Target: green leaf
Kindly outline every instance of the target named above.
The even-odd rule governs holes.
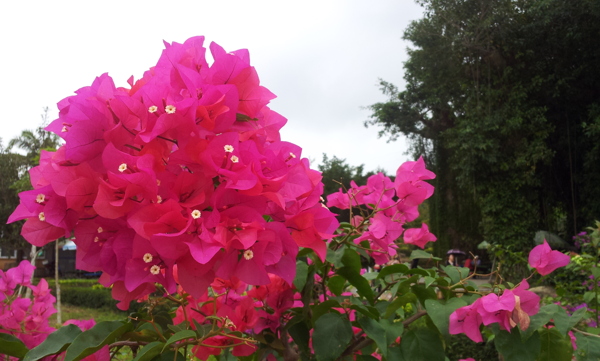
[[[332,299],[325,301],[314,306],[312,306],[312,317],[311,321],[314,327],[316,321],[323,315],[329,313],[333,307],[341,307],[340,303],[336,300]],[[338,311],[333,311],[336,312]]]
[[[167,347],[172,344],[179,341],[187,339],[192,338],[196,339],[197,335],[195,331],[191,330],[184,330],[176,333],[171,336],[164,345],[163,352],[166,347]]]
[[[426,288],[424,285],[420,284],[415,284],[411,286],[412,290],[417,297],[420,302],[420,303],[424,305],[426,300],[431,299],[437,299],[437,295],[434,289],[430,288]]]
[[[366,316],[371,318],[378,319],[380,315],[380,313],[378,309],[374,307],[366,305],[363,304],[359,298],[355,297],[351,297],[350,299],[352,303],[351,309],[354,309],[360,312]]]
[[[445,361],[445,356],[443,346],[440,338],[437,333],[427,328],[422,328],[414,330],[410,330],[405,333],[400,344],[400,349],[402,357],[400,360],[413,361]]]
[[[549,304],[541,307],[538,313],[530,317],[530,324],[527,330],[521,331],[523,340],[525,340],[529,337],[541,327],[551,320],[559,307],[558,305],[554,304]]]
[[[149,361],[161,353],[161,351],[164,345],[162,342],[155,341],[146,345],[138,351],[137,355],[133,361]]]
[[[584,302],[589,304],[590,303],[594,300],[596,299],[596,293],[594,292],[585,292],[583,298]]]
[[[294,285],[298,291],[302,291],[306,283],[307,278],[308,274],[308,264],[302,260],[298,260],[296,263],[296,274],[295,278],[293,282]]]
[[[60,328],[56,331],[52,333],[39,345],[28,352],[25,356],[24,361],[33,361],[38,360],[49,355],[53,355],[64,351],[73,341],[76,337],[82,333],[81,329],[75,325],[68,325]]]
[[[370,285],[368,281],[360,275],[360,273],[351,268],[347,267],[342,267],[336,272],[350,282],[356,288],[359,295],[367,299],[369,303],[373,304],[374,295]]]
[[[539,333],[536,332],[526,340],[522,341],[518,327],[514,327],[510,333],[504,330],[498,330],[495,336],[495,346],[499,353],[503,355],[505,361],[535,361],[541,350],[541,342]]]
[[[80,360],[94,353],[104,346],[113,342],[121,335],[133,329],[133,324],[121,321],[102,321],[89,330],[83,332],[76,337],[67,349],[64,361],[75,361]]]
[[[304,356],[303,359],[308,358],[306,357],[310,352],[309,345],[310,335],[310,331],[305,322],[298,322],[288,329],[289,334],[293,339],[298,346],[302,356]]]
[[[19,358],[23,358],[29,350],[20,339],[10,334],[0,333],[0,355],[4,355],[11,356]]]
[[[386,334],[385,330],[377,321],[367,317],[359,319],[358,321],[362,328],[370,339],[374,341],[385,358],[387,358],[387,352],[388,346]]]
[[[440,300],[428,299],[426,300],[424,305],[430,318],[441,334],[445,336],[449,336],[449,316],[457,309],[461,307],[468,306],[466,302],[460,298],[453,298],[444,303]]]
[[[380,270],[378,277],[378,278],[382,279],[389,275],[397,273],[406,274],[409,270],[408,266],[407,266],[403,264],[395,264],[393,265],[387,266]]]
[[[330,277],[327,283],[329,290],[337,296],[340,296],[344,290],[344,287],[346,283],[346,280],[341,276],[337,275]]]
[[[577,349],[575,353],[576,359],[578,361],[593,361],[600,360],[600,338],[592,336],[584,335],[580,333],[576,333],[576,341]]]
[[[458,283],[469,275],[469,268],[450,266],[442,266],[442,268],[451,279],[452,284],[453,283]]]
[[[179,352],[175,352],[175,351],[170,350],[168,351],[160,354],[151,361],[185,361],[185,357]]]
[[[353,334],[350,322],[338,314],[331,313],[321,316],[315,324],[315,328],[313,334],[313,347],[318,361],[332,361],[342,354],[342,353],[352,338]]]
[[[426,259],[441,260],[441,258],[434,257],[433,255],[429,253],[422,250],[413,250],[410,256],[410,259]]]
[[[539,330],[541,342],[541,353],[535,361],[571,361],[573,353],[573,349],[570,338],[571,337],[563,335],[555,328],[550,329],[546,328]]]
[[[572,316],[569,316],[565,310],[561,307],[557,307],[555,314],[553,315],[554,323],[557,329],[563,336],[585,316],[587,309],[582,308],[574,312]]]
[[[236,121],[246,122],[251,121],[258,121],[258,119],[256,118],[252,118],[247,115],[239,113],[237,113],[236,116]]]
[[[347,248],[344,253],[341,260],[343,265],[351,268],[355,271],[359,273],[360,273],[362,267],[360,257],[358,253],[353,249],[349,248]]]
[[[408,274],[419,275],[424,277],[428,277],[430,275],[428,271],[420,268],[414,268],[412,269],[411,269],[407,272]]]

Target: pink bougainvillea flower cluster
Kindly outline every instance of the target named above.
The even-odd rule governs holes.
[[[510,332],[512,328],[518,325],[523,330],[528,329],[530,322],[530,316],[537,314],[539,310],[539,304],[540,298],[534,293],[528,290],[529,286],[526,280],[523,280],[518,287],[511,290],[507,289],[500,295],[492,293],[478,299],[471,305],[459,308],[450,315],[450,319],[449,330],[450,334],[458,334],[463,333],[475,342],[482,342],[483,340],[480,330],[480,325],[489,325],[493,323],[498,323],[500,328]]]
[[[529,254],[528,261],[531,267],[536,269],[540,275],[547,275],[549,274],[558,268],[566,266],[570,261],[570,257],[567,255],[555,250],[552,250],[545,239],[543,243],[533,248]]]
[[[437,239],[429,230],[425,223],[421,228],[409,229],[404,229],[404,224],[414,220],[419,216],[418,207],[422,202],[433,194],[434,187],[425,180],[435,179],[435,174],[425,168],[425,164],[422,157],[415,161],[409,161],[401,165],[397,171],[395,180],[392,182],[390,178],[381,173],[369,177],[365,186],[357,186],[353,181],[347,192],[341,189],[336,193],[329,195],[327,199],[327,206],[343,209],[363,206],[372,211],[373,216],[368,222],[368,229],[359,237],[354,240],[358,243],[366,240],[370,243],[372,251],[371,255],[379,265],[385,263],[396,253],[394,242],[403,235],[404,242],[424,248],[427,243]],[[355,216],[350,222],[355,226],[365,223],[363,217]]]
[[[267,285],[271,273],[291,284],[295,273],[295,258],[299,247],[311,248],[323,259],[326,252],[325,240],[331,238],[338,224],[333,214],[319,202],[323,187],[320,173],[311,169],[298,146],[281,140],[279,131],[287,120],[266,106],[275,95],[261,85],[246,50],[227,52],[215,43],[209,45],[214,63],[209,65],[205,59],[204,37],[194,37],[182,43],[167,44],[157,64],[136,81],[131,78],[127,88],[118,88],[106,73],[59,103],[59,117],[46,128],[64,139],[64,145],[55,152],[43,152],[38,166],[29,172],[34,190],[20,194],[21,202],[8,221],[27,219],[21,234],[32,244],[41,246],[60,237],[69,237],[74,232],[77,249],[77,268],[90,271],[102,271],[101,283],[113,286],[113,296],[122,302],[118,305],[125,309],[129,302],[149,294],[159,282],[169,293],[176,292],[175,271],[184,290],[198,299],[216,277],[227,279],[236,278],[248,284]]]
[[[29,282],[35,268],[27,261],[22,261],[19,265],[4,272],[0,270],[0,332],[10,334],[20,339],[29,349],[38,345],[51,333],[56,330],[49,326],[48,318],[57,311],[54,307],[55,298],[51,295],[47,282],[42,278],[37,285],[33,285]],[[32,290],[32,299],[20,297],[15,291],[18,287],[26,287]]]
[[[500,295],[492,293],[478,299],[473,304],[458,309],[451,314],[449,330],[451,334],[463,333],[476,342],[482,342],[482,337],[479,329],[481,324],[488,325],[492,323],[498,323],[502,329],[510,331],[514,326],[519,325],[522,330],[528,329],[530,321],[529,317],[539,312],[539,296],[528,290],[529,286],[526,280],[523,280],[518,287],[511,290],[507,289]],[[552,251],[545,239],[544,243],[533,248],[529,255],[529,264],[542,275],[547,275],[556,269],[568,265],[570,257],[558,251]]]
[[[215,316],[221,320],[219,325],[228,331],[211,337],[202,341],[203,346],[195,346],[192,350],[196,357],[202,360],[208,359],[210,355],[219,355],[225,346],[234,345],[231,353],[235,356],[247,356],[256,351],[256,346],[249,342],[240,342],[239,332],[249,335],[258,334],[263,330],[270,329],[274,334],[282,324],[290,316],[285,312],[292,307],[300,305],[294,303],[295,296],[300,297],[298,293],[282,278],[270,273],[270,283],[266,285],[251,286],[234,277],[230,281],[218,278],[211,284],[212,294],[205,294],[199,298],[187,296],[187,304],[178,308],[174,320],[175,324],[185,321],[191,322],[194,329],[199,325],[211,325]],[[232,332],[236,332],[237,336],[233,338],[227,335]]]
[[[21,340],[27,348],[31,349],[41,344],[55,329],[49,325],[49,318],[57,312],[54,306],[55,298],[51,293],[46,280],[42,278],[36,286],[30,283],[35,267],[28,261],[24,260],[19,265],[4,272],[0,269],[0,333],[10,334]],[[107,361],[111,359],[107,345],[100,350],[82,360],[86,361]],[[68,320],[63,325],[74,324],[83,330],[87,330],[96,324],[94,320]],[[21,288],[30,288],[33,297],[29,298],[20,297],[26,292]],[[10,356],[10,360],[17,359]]]

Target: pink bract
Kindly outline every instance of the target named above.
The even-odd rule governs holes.
[[[534,268],[542,275],[546,275],[552,272],[558,268],[566,266],[570,261],[570,257],[567,255],[551,249],[546,240],[542,244],[533,248],[530,253],[528,259],[530,265]]]

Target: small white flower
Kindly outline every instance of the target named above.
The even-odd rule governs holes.
[[[45,195],[43,194],[38,194],[36,197],[36,202],[41,204],[42,203],[45,201]]]
[[[66,127],[68,126],[63,126],[61,130],[61,132],[67,132],[70,130]]]
[[[156,265],[153,265],[150,269],[150,273],[152,273],[154,275],[158,275],[161,271],[161,270],[160,266]]]
[[[122,163],[118,168],[119,172],[123,173],[126,169],[127,171],[127,165],[126,163]]]
[[[94,239],[95,244],[96,243],[99,242],[99,237],[96,236]]]
[[[162,203],[162,197],[159,195],[157,195],[157,198],[156,203],[158,203],[158,204]]]
[[[226,152],[230,153],[234,151],[234,147],[231,145],[225,145],[224,148],[225,152]]]
[[[145,253],[143,257],[143,259],[145,263],[149,263],[152,262],[153,258],[153,256],[149,253]]]
[[[193,210],[191,213],[192,218],[197,219],[201,217],[201,213],[200,211],[196,209],[197,210]]]
[[[237,163],[239,162],[239,158],[237,156],[233,155],[232,155],[230,159],[232,163]]]
[[[102,227],[98,227],[97,232],[98,233],[102,233],[103,232],[103,228]]]
[[[252,259],[254,255],[253,256],[253,251],[251,250],[246,250],[245,252],[244,250],[243,256],[246,260],[250,260]]]
[[[158,109],[158,107],[153,105],[154,106],[150,106],[148,109],[148,112],[151,113],[155,113]]]
[[[165,112],[169,114],[174,114],[176,111],[176,107],[172,105],[167,105],[165,108]]]
[[[40,212],[38,215],[39,220],[41,221],[45,221],[46,217],[45,219],[45,215],[44,212]]]
[[[296,155],[294,153],[290,152],[289,154],[291,158],[296,158]]]

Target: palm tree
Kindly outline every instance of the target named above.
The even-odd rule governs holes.
[[[25,151],[30,166],[33,166],[39,163],[40,152],[43,150],[54,150],[59,146],[60,138],[54,134],[44,130],[44,128],[48,123],[48,107],[44,107],[44,113],[41,115],[42,119],[42,125],[34,130],[26,130],[22,131],[21,135],[8,141],[7,150],[9,152],[15,147]]]

